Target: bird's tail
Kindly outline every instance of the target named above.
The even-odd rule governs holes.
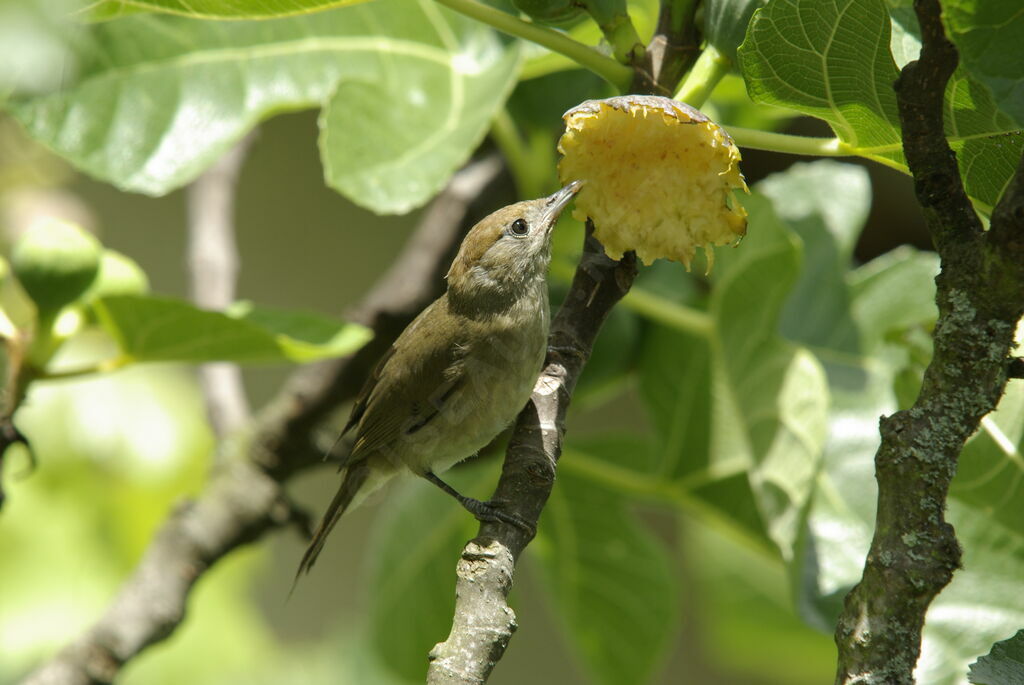
[[[303,574],[308,573],[315,563],[324,545],[329,534],[339,519],[349,506],[368,478],[371,470],[367,460],[362,460],[348,466],[340,487],[330,504],[314,534],[310,543],[301,560],[289,595],[293,592],[299,579]]]

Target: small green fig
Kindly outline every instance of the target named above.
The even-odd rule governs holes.
[[[135,261],[119,252],[104,248],[102,255],[98,275],[89,287],[84,299],[90,301],[106,296],[115,295],[131,295],[144,294],[149,291],[149,283],[147,275]]]
[[[102,249],[97,239],[78,226],[60,220],[53,219],[34,224],[16,242],[11,255],[12,271],[26,292],[36,305],[41,320],[55,317],[59,310],[77,299],[85,292],[95,278],[99,270]]]

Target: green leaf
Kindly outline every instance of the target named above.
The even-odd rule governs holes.
[[[755,101],[791,108],[828,121],[842,141],[856,149],[899,146],[900,138],[895,127],[898,117],[892,84],[898,73],[889,51],[890,20],[882,0],[838,0],[833,3],[822,3],[815,0],[772,0],[755,14],[739,52],[741,68],[747,82],[748,92]]]
[[[719,251],[713,275],[716,282],[709,305],[714,330],[707,341],[657,327],[648,337],[641,363],[641,389],[657,429],[658,474],[675,480],[684,491],[756,540],[769,538],[788,559],[798,534],[798,518],[809,497],[825,434],[828,396],[821,365],[805,350],[778,337],[782,307],[795,281],[800,265],[800,247],[795,236],[779,221],[765,197],[755,194],[744,202],[750,213],[749,235],[736,251]]]
[[[0,107],[8,97],[36,95],[58,87],[62,80],[77,72],[78,66],[73,47],[81,38],[82,27],[67,19],[68,15],[79,7],[79,0],[22,0],[0,2],[0,45],[4,46],[0,54]]]
[[[899,26],[898,49],[902,60],[912,55],[916,28],[898,7],[891,16],[882,0],[839,0],[832,5],[809,0],[772,0],[754,15],[738,55],[751,99],[819,117],[829,123],[847,151],[906,172],[906,163],[903,157],[893,84],[898,73],[890,48],[890,27]],[[946,134],[958,157],[967,192],[985,211],[992,208],[1009,179],[1024,146],[1017,124],[996,109],[990,95],[960,68],[951,79],[946,92]]]
[[[366,593],[371,605],[371,643],[382,664],[409,681],[422,683],[427,667],[427,654],[435,644],[445,639],[451,627],[454,604],[455,567],[465,542],[473,537],[477,526],[476,521],[452,499],[421,479],[402,483],[387,492],[388,503],[373,531],[373,545],[369,551],[368,577],[371,583]],[[472,496],[482,485],[496,481],[496,464],[470,464],[448,472],[444,478],[461,492]]]
[[[891,35],[890,48],[897,67],[901,69],[910,61],[918,59],[921,47],[920,28],[912,4],[903,0],[886,0],[891,20]]]
[[[978,0],[946,0],[942,6],[944,23],[949,37],[956,46],[961,64],[969,74],[987,87],[999,109],[1013,119],[1018,127],[1024,126],[1024,53],[1020,48],[1024,40],[1024,13],[1016,2],[982,2]]]
[[[993,643],[1019,629],[1024,623],[1024,541],[1018,520],[1012,529],[993,521],[985,511],[963,504],[953,498],[948,505],[947,517],[954,526],[963,550],[962,568],[955,573],[952,581],[933,602],[926,615],[921,654],[915,673],[916,681],[933,685],[958,685],[963,682],[969,664],[988,651]],[[1002,681],[999,685],[1007,685],[1014,681]]]
[[[472,150],[465,143],[477,144],[486,132],[498,104],[506,100],[514,83],[515,51],[503,51],[499,45],[491,46],[491,55],[478,55],[464,66],[459,61],[458,46],[452,43],[449,54],[437,62],[411,56],[393,55],[390,61],[399,77],[390,77],[379,83],[367,81],[342,81],[325,105],[320,118],[320,146],[327,184],[362,205],[379,212],[404,213],[426,202],[444,186],[451,174],[463,164]],[[479,69],[480,61],[495,64],[495,68]],[[482,107],[480,93],[489,95]]]
[[[622,382],[626,381],[632,368],[636,363],[639,353],[640,324],[638,315],[616,306],[609,314],[593,347],[591,355],[574,392],[574,403],[582,400],[587,401],[589,397],[600,398],[606,395],[607,391],[621,386]]]
[[[770,538],[775,542],[784,558],[790,559],[798,533],[800,513],[807,504],[825,439],[829,399],[824,372],[819,362],[806,350],[781,339],[777,332],[782,309],[800,269],[801,251],[798,241],[777,218],[768,199],[756,193],[744,202],[750,213],[749,235],[740,248],[716,261],[717,282],[712,293],[710,311],[716,321],[712,342],[715,358],[715,374],[712,387],[713,415],[712,462],[732,461],[745,466]]]
[[[859,579],[873,532],[877,492],[874,474],[874,456],[879,443],[878,418],[898,409],[894,388],[895,376],[908,362],[905,347],[905,330],[920,326],[930,328],[935,318],[933,278],[937,270],[936,256],[907,248],[889,253],[848,275],[850,311],[859,331],[858,353],[825,347],[814,347],[814,352],[826,369],[832,403],[829,416],[829,435],[824,452],[824,463],[816,481],[812,507],[807,509],[798,562],[791,570],[798,610],[807,621],[822,630],[831,630],[846,593]]]
[[[979,429],[966,445],[960,456],[957,476],[951,488],[950,496],[971,505],[996,520],[1010,527],[1019,526],[1024,519],[1024,428],[1024,382],[1016,380],[1009,382],[996,410],[983,418]]]
[[[709,462],[711,409],[711,351],[707,341],[660,326],[653,326],[646,336],[640,359],[640,390],[655,427],[658,459],[651,470],[673,479],[678,479],[715,470],[714,465]]]
[[[611,685],[648,682],[674,636],[677,621],[675,577],[664,545],[630,513],[624,500],[615,492],[578,476],[571,467],[560,469],[558,481],[545,510],[538,538],[528,550],[543,565],[553,600],[561,610],[569,641],[573,642],[595,682]]]
[[[12,112],[31,135],[86,172],[126,190],[159,195],[188,183],[258,122],[277,112],[327,105],[321,119],[324,161],[330,180],[352,200],[378,212],[405,211],[424,202],[475,149],[515,80],[519,52],[487,27],[424,0],[385,0],[321,13],[314,19],[299,17],[253,22],[207,22],[168,16],[140,15],[92,26],[90,62],[78,78],[60,92],[12,103]],[[342,85],[354,81],[375,87]]]
[[[980,203],[982,210],[995,206],[1004,187],[1013,174],[1024,147],[1024,136],[1018,130],[1021,125],[998,109],[990,91],[966,69],[962,59],[951,78],[946,90],[945,127],[952,147],[957,154],[959,166],[968,195]],[[891,50],[899,67],[918,57],[921,48],[920,29],[912,5],[907,3],[889,6],[892,30]]]
[[[284,361],[305,362],[348,354],[362,346],[371,336],[370,330],[361,326],[328,319],[314,314],[265,309],[246,306],[235,316],[199,309],[186,302],[168,298],[139,295],[120,295],[100,298],[93,304],[100,322],[117,342],[123,354],[135,361],[167,361],[200,362],[212,361],[259,362]]]
[[[224,0],[100,0],[88,8],[88,18],[95,20],[106,20],[124,17],[141,12],[151,12],[166,13],[205,19],[261,19],[310,13],[360,3],[368,0],[251,0],[237,0],[233,2],[224,2]]]
[[[770,198],[777,215],[803,240],[804,260],[799,277],[783,308],[780,331],[787,339],[808,345],[853,352],[857,349],[857,334],[849,310],[849,300],[843,279],[851,261],[854,247],[867,219],[871,195],[870,183],[866,170],[854,165],[823,160],[812,163],[795,163],[784,173],[771,175],[757,185],[757,190]]]
[[[708,42],[735,62],[737,48],[743,41],[748,25],[755,10],[765,5],[768,0],[708,0],[704,6],[704,35]]]
[[[935,253],[919,251],[907,245],[888,252],[847,275],[853,300],[852,313],[861,336],[860,348],[867,354],[875,354],[887,339],[911,328],[920,327],[930,330],[938,315],[935,299],[934,279],[939,274],[939,259]]]
[[[1018,685],[1024,682],[1024,630],[1019,630],[1016,634],[1005,640],[995,643],[989,653],[981,657],[971,665],[968,675],[968,681],[977,685]]]
[[[854,246],[867,218],[871,195],[869,180],[861,168],[825,160],[803,165],[796,165],[757,184],[756,189],[770,198],[774,211],[801,240],[806,257],[795,285],[786,298],[780,330],[786,338],[806,344],[824,370],[828,388],[827,437],[821,447],[822,465],[812,480],[813,495],[801,512],[789,570],[795,603],[802,617],[820,630],[830,630],[851,576],[859,576],[872,527],[874,508],[873,454],[878,444],[877,416],[892,405],[891,372],[885,365],[860,355],[861,336],[853,313],[856,305],[845,279]]]
[[[824,447],[821,468],[815,479],[811,504],[802,513],[800,534],[790,571],[794,602],[802,618],[820,630],[832,632],[847,591],[859,580],[873,531],[877,493],[873,460],[879,441],[877,425],[879,416],[896,409],[891,368],[877,359],[864,359],[820,348],[814,352],[825,369],[831,401],[827,440]]]

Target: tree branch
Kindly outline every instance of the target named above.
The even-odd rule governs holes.
[[[694,63],[700,55],[700,41],[697,30],[696,13],[699,3],[695,0],[666,0],[661,3],[658,23],[645,52],[644,72],[648,74],[657,91],[669,96],[674,92],[682,76]]]
[[[493,198],[483,201],[484,190],[494,191],[500,163],[492,158],[461,170],[427,213],[393,268],[379,281],[358,309],[360,319],[374,329],[376,337],[353,356],[302,368],[295,372],[275,399],[257,416],[250,441],[233,444],[238,453],[220,463],[200,498],[177,508],[162,526],[137,567],[99,621],[81,637],[24,680],[22,685],[95,685],[111,683],[123,665],[147,647],[168,637],[180,625],[192,585],[220,558],[293,520],[282,486],[293,475],[321,462],[321,451],[312,436],[317,426],[343,403],[355,395],[378,358],[419,311],[440,294],[445,270],[467,229],[493,205]]]
[[[907,160],[915,182],[915,190],[943,267],[936,280],[939,317],[934,336],[934,356],[925,373],[921,392],[911,408],[880,420],[882,440],[875,461],[879,491],[875,530],[861,582],[848,594],[835,636],[839,653],[836,683],[910,684],[920,651],[921,631],[929,604],[951,579],[960,562],[960,550],[951,525],[944,520],[945,503],[960,451],[985,414],[993,410],[1004,391],[1016,324],[1024,313],[1024,160],[993,215],[989,232],[984,231],[963,190],[955,156],[944,138],[942,106],[946,83],[958,63],[955,49],[943,33],[938,0],[916,0],[915,7],[922,30],[922,57],[904,68],[895,86]]]
[[[235,299],[239,259],[234,226],[234,209],[237,180],[247,152],[255,137],[255,129],[191,184],[187,190],[188,234],[187,260],[192,298],[199,307],[218,311],[227,308]],[[206,400],[209,419],[215,435],[221,439],[247,423],[251,415],[240,368],[236,363],[215,362],[201,365],[198,372],[203,396]]]
[[[552,323],[546,365],[539,378],[530,401],[518,417],[506,454],[501,477],[492,499],[506,504],[506,509],[535,527],[551,491],[565,431],[565,418],[575,385],[592,349],[597,333],[613,306],[628,292],[637,271],[633,253],[618,262],[606,257],[602,246],[591,236],[593,228],[589,221],[584,251],[566,299]],[[513,582],[515,562],[532,537],[524,529],[499,522],[483,522],[477,537],[464,548],[457,570],[455,618],[448,640],[435,646],[430,655],[428,684],[478,685],[485,682],[503,652],[516,626],[514,613],[505,600]]]

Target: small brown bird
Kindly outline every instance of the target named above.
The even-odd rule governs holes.
[[[479,519],[523,523],[493,505],[462,496],[436,475],[475,453],[511,423],[528,400],[545,358],[550,316],[546,278],[550,257],[550,235],[559,215],[581,186],[575,181],[547,198],[518,203],[498,210],[475,225],[466,236],[447,275],[447,292],[430,305],[407,327],[378,364],[357,399],[343,434],[356,427],[356,438],[351,453],[342,465],[343,479],[298,567],[297,578],[311,569],[339,516],[405,467],[450,494]]]

